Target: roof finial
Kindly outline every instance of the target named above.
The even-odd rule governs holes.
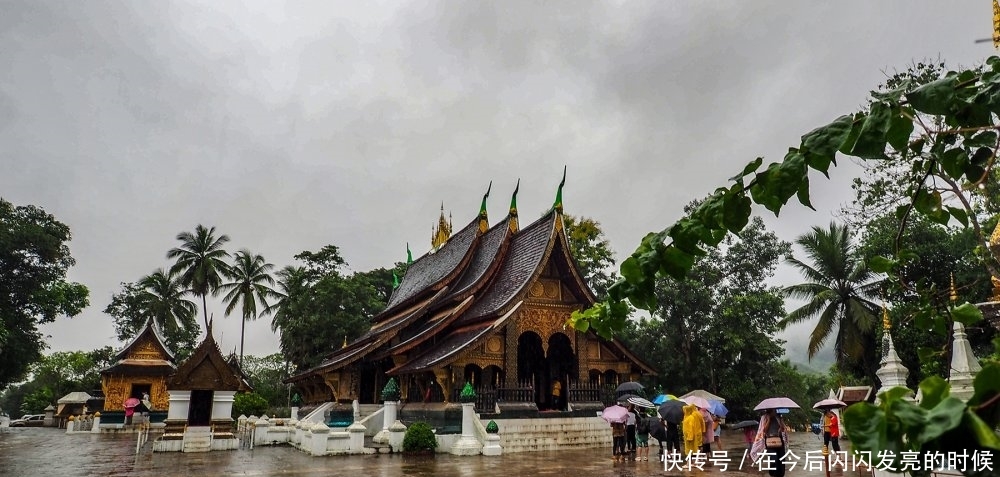
[[[950,302],[955,303],[958,299],[957,291],[955,287],[954,273],[952,272],[950,276]]]
[[[519,178],[512,196],[509,211],[509,227],[511,232],[514,233],[518,232],[519,228],[518,220],[517,201],[517,194],[519,190]]]
[[[407,264],[408,266],[412,264],[413,260],[412,255],[408,242],[406,243],[407,259]]]
[[[883,302],[882,306],[883,318],[882,316],[883,322],[883,330],[887,332],[891,329],[891,324],[885,303]]]
[[[446,219],[443,208],[443,203],[442,201],[441,211],[438,222],[437,227],[432,230],[432,249],[436,251],[448,241],[452,232],[452,227],[449,219]]]
[[[485,232],[489,228],[488,222],[487,205],[487,199],[490,193],[492,185],[492,181],[490,181],[488,188],[486,192],[483,197],[479,214],[479,229],[481,233]]]
[[[563,211],[562,192],[565,182],[566,178],[566,167],[564,164],[564,169],[562,179],[558,187],[556,197],[553,206],[554,210],[561,215]]]

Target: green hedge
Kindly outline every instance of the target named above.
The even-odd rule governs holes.
[[[431,428],[427,423],[418,421],[409,426],[406,431],[403,442],[403,452],[435,451],[437,445],[437,441],[434,433]]]

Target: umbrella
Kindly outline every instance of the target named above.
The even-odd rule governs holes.
[[[680,399],[685,400],[689,397],[694,396],[700,397],[709,400],[716,400],[725,403],[726,399],[723,398],[705,390],[699,389],[690,392],[680,397]]]
[[[666,421],[675,424],[679,424],[683,421],[684,415],[683,407],[684,403],[679,400],[670,400],[661,405],[658,410],[658,414]]]
[[[728,410],[722,402],[714,400],[710,400],[709,403],[710,405],[709,410],[712,414],[720,417],[724,417],[728,414]]]
[[[645,388],[641,384],[637,382],[630,381],[619,384],[616,390],[617,393],[630,392],[636,392],[640,391]]]
[[[800,406],[790,399],[786,397],[775,397],[765,399],[758,404],[754,409],[755,411],[784,408],[800,408]]]
[[[653,419],[650,423],[650,435],[655,439],[662,442],[667,440],[666,434],[666,430],[664,424],[658,419]]]
[[[625,407],[616,404],[608,407],[603,410],[601,416],[603,419],[610,423],[621,423],[625,422],[628,411]]]
[[[133,397],[129,397],[124,403],[124,407],[127,408],[134,408],[138,406],[141,402],[139,399]]]
[[[760,423],[756,420],[744,420],[732,425],[732,429],[740,429],[750,427],[755,427]]]
[[[711,408],[710,402],[704,398],[697,396],[691,396],[681,399],[688,404],[694,405],[702,409],[706,409],[707,410]]]
[[[825,410],[846,407],[846,403],[836,399],[825,399],[814,404],[813,408]]]
[[[671,394],[661,394],[655,398],[652,402],[657,405],[663,404],[664,402],[677,399],[677,397]]]
[[[639,398],[640,396],[634,394],[628,393],[621,395],[617,397],[616,401],[620,403],[628,400],[634,398]]]
[[[656,408],[657,406],[651,402],[643,398],[639,397],[628,397],[627,402],[636,406],[649,409]]]

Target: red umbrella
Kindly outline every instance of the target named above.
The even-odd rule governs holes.
[[[124,407],[127,408],[134,408],[138,406],[141,402],[139,399],[133,397],[127,398],[124,403]]]

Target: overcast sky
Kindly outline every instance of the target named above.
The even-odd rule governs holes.
[[[686,2],[290,2],[57,2],[0,0],[0,196],[13,203],[39,205],[72,228],[71,250],[78,263],[68,275],[91,289],[91,305],[80,316],[43,327],[52,351],[87,350],[118,343],[104,308],[122,281],[133,281],[169,263],[164,256],[178,233],[205,223],[232,237],[231,250],[248,247],[279,267],[293,263],[294,253],[337,244],[353,270],[363,271],[404,260],[407,241],[416,255],[426,252],[442,200],[457,226],[473,219],[488,183],[494,181],[488,209],[494,222],[503,217],[516,180],[522,180],[518,201],[523,217],[531,218],[550,206],[564,165],[568,165],[564,210],[600,221],[619,258],[629,255],[643,235],[678,220],[683,205],[721,186],[755,156],[777,162],[802,134],[858,107],[887,74],[920,60],[942,58],[952,67],[976,65],[994,52],[991,45],[974,41],[992,35],[990,1]],[[825,225],[839,206],[850,200],[849,169],[842,160],[831,181],[813,176],[813,201],[819,213],[793,205],[778,218],[762,213],[781,238],[790,241],[813,225]],[[267,317],[247,326],[247,353],[264,355],[278,350]],[[223,351],[239,346],[239,318],[222,319],[223,307],[210,303]],[[775,282],[790,285],[800,277],[784,268]]]

